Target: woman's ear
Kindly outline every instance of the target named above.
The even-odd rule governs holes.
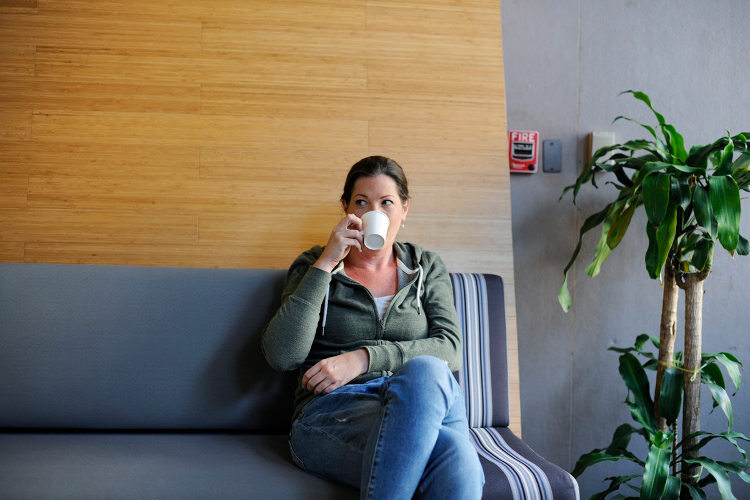
[[[410,204],[411,199],[407,199],[405,203],[403,204],[404,214],[402,215],[406,216],[406,213],[407,215]]]
[[[348,208],[348,204],[346,201],[342,200],[341,201],[342,209],[346,215]]]

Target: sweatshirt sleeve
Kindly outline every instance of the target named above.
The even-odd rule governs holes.
[[[309,353],[317,331],[321,308],[331,278],[331,274],[307,263],[299,263],[299,258],[288,273],[281,299],[281,306],[263,330],[261,340],[261,346],[264,356],[271,367],[279,371],[288,371],[297,369],[303,364]]]
[[[440,257],[433,253],[427,253],[431,257],[423,262],[424,280],[422,303],[428,322],[428,338],[405,341],[392,341],[376,346],[366,346],[370,359],[369,371],[387,371],[394,372],[410,359],[420,355],[431,355],[444,360],[453,372],[461,367],[462,334],[454,304],[453,288],[447,268]]]

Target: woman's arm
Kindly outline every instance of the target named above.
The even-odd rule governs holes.
[[[301,258],[294,263],[288,274],[282,295],[281,306],[262,332],[261,343],[262,352],[271,367],[280,371],[287,371],[299,368],[307,357],[315,337],[320,317],[320,311],[331,277],[329,273],[309,264],[299,263]]]
[[[281,307],[264,329],[261,343],[263,354],[270,365],[276,370],[285,371],[297,369],[303,364],[309,353],[316,334],[322,303],[331,280],[331,272],[353,247],[361,252],[361,220],[353,214],[346,214],[333,229],[325,248],[318,247],[301,255],[290,268],[282,295]]]

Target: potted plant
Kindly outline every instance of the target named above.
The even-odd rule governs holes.
[[[748,455],[740,445],[748,437],[732,430],[733,412],[721,365],[738,391],[741,381],[741,363],[730,353],[706,354],[701,353],[703,283],[710,273],[716,241],[732,254],[748,255],[750,244],[739,232],[741,211],[740,190],[750,191],[750,132],[722,137],[709,144],[686,149],[682,135],[654,109],[648,96],[641,91],[623,91],[644,103],[656,118],[658,125],[653,127],[623,116],[614,119],[635,122],[649,133],[649,137],[603,148],[596,151],[573,185],[566,187],[561,198],[572,189],[574,204],[581,188],[590,182],[595,188],[603,175],[616,189],[617,196],[601,210],[587,218],[581,227],[578,243],[564,271],[564,282],[557,298],[566,312],[572,303],[567,284],[568,271],[578,256],[584,234],[602,226],[593,262],[585,270],[590,277],[596,276],[605,260],[618,245],[629,228],[634,213],[641,207],[645,210],[648,245],[645,254],[645,266],[650,277],[663,282],[662,314],[659,338],[640,335],[632,348],[611,348],[620,353],[619,371],[629,391],[628,404],[637,427],[625,423],[618,427],[609,446],[583,455],[575,466],[574,475],[578,476],[589,466],[604,461],[628,460],[644,470],[641,474],[612,477],[608,488],[592,498],[604,498],[624,486],[637,490],[641,498],[707,498],[703,487],[716,482],[723,499],[733,498],[728,474],[735,474],[750,483]],[[700,432],[700,384],[709,388],[714,404],[722,409],[729,421],[726,433]],[[717,438],[733,445],[742,459],[729,463],[714,460],[701,454],[704,445]],[[680,288],[685,292],[685,352],[674,352],[677,320],[677,306]],[[642,436],[648,444],[648,456],[643,460],[626,449],[634,434]],[[653,398],[646,370],[656,370]],[[649,338],[658,351],[658,355],[645,351]],[[681,407],[683,416],[680,436],[677,422]]]

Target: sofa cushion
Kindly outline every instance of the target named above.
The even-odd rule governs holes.
[[[268,435],[197,433],[99,433],[0,433],[0,489],[3,498],[24,499],[131,499],[148,498],[171,499],[238,499],[257,498],[290,499],[358,499],[358,492],[348,487],[332,483],[304,472],[290,461],[286,435]]]
[[[261,355],[260,331],[278,306],[285,271],[279,270],[164,268],[84,265],[4,264],[0,268],[0,428],[169,429],[225,429],[285,431],[289,426],[296,373],[279,374],[271,369]]]

